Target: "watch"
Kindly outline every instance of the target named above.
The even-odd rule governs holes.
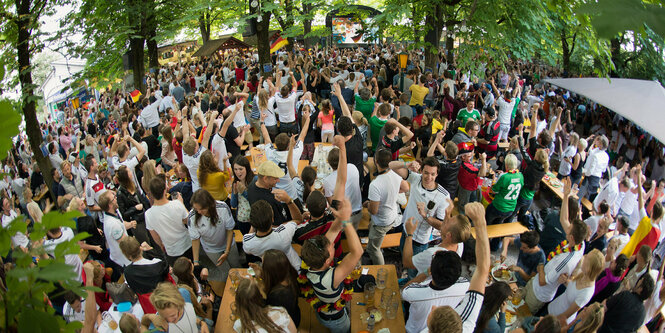
[[[413,237],[413,234],[407,234],[406,237]]]

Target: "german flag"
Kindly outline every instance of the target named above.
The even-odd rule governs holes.
[[[279,32],[277,32],[271,37],[270,42],[270,53],[274,53],[275,52],[284,46],[288,44],[287,40],[282,38]]]
[[[132,100],[134,103],[138,102],[140,96],[142,95],[140,91],[139,90],[135,90],[131,92],[130,93],[131,98],[132,96]]]
[[[648,245],[653,251],[656,247],[661,233],[658,226],[653,224],[650,218],[645,216],[640,222],[637,228],[626,245],[621,252],[627,256],[630,257],[638,252],[642,245]]]

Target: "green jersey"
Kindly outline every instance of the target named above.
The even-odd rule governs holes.
[[[465,126],[467,121],[471,119],[477,122],[481,122],[480,121],[481,116],[478,110],[474,109],[470,111],[469,112],[467,108],[463,108],[458,111],[457,120],[462,120],[462,126]]]
[[[372,116],[369,121],[370,131],[370,135],[372,143],[372,150],[375,151],[377,146],[378,146],[380,135],[381,130],[387,121],[387,119],[383,120],[384,119],[380,119],[376,116]]]
[[[370,98],[370,99],[366,101],[362,99],[359,95],[355,95],[355,110],[360,111],[363,115],[368,121],[371,117],[374,107],[376,100],[375,96]]]
[[[502,212],[511,212],[515,210],[517,200],[524,182],[523,176],[520,172],[516,171],[514,172],[509,172],[501,175],[496,183],[492,188],[495,194],[492,204],[498,210]]]

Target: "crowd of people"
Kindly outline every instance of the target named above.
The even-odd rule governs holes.
[[[85,332],[110,330],[108,320],[117,322],[121,332],[208,332],[213,330],[230,269],[250,266],[253,276],[239,281],[235,295],[233,329],[238,332],[297,332],[302,317],[297,297],[307,295],[319,322],[333,333],[351,331],[350,294],[368,279],[349,279],[358,264],[396,265],[407,332],[506,332],[506,306],[515,293],[522,294],[531,315],[509,329],[513,332],[633,332],[646,325],[651,332],[662,330],[663,284],[663,209],[665,161],[663,144],[616,113],[572,93],[544,83],[544,78],[562,75],[556,68],[529,62],[484,63],[475,71],[457,68],[441,54],[437,68],[426,68],[422,51],[411,51],[407,68],[399,69],[396,44],[355,48],[319,48],[277,52],[272,55],[274,72],[261,76],[258,56],[250,51],[227,51],[209,58],[163,66],[145,75],[146,94],[135,100],[127,91],[105,91],[83,108],[63,107],[41,124],[44,146],[34,147],[21,135],[3,164],[6,175],[1,182],[3,228],[21,213],[31,226],[52,210],[80,212],[75,230],[65,227],[51,229],[45,238],[33,244],[24,232],[12,236],[12,251],[30,251],[40,243],[52,257],[56,245],[86,231],[91,236],[80,242],[81,254],[65,256],[81,284],[102,288],[82,298],[59,285],[49,296],[50,305],[68,321],[81,321]],[[315,165],[298,169],[299,160],[313,161],[316,141],[333,144],[325,160],[333,172],[323,176]],[[486,226],[518,222],[529,229],[520,235],[490,238]],[[490,266],[502,263],[516,276],[517,293],[507,282],[489,280]],[[401,240],[396,250],[381,249],[387,235],[397,233]],[[541,184],[544,179],[560,179],[562,197]],[[267,160],[256,166],[249,153],[255,147],[262,150]],[[41,171],[33,154],[47,156],[53,168]],[[54,182],[47,187],[42,172],[50,172]],[[242,244],[236,243],[235,231],[242,233]],[[368,237],[365,250],[358,236]],[[11,256],[3,260],[11,270]]]

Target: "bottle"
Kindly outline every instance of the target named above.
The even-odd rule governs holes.
[[[372,332],[374,331],[375,323],[375,319],[374,314],[370,314],[370,317],[368,318],[367,329],[368,332]]]

